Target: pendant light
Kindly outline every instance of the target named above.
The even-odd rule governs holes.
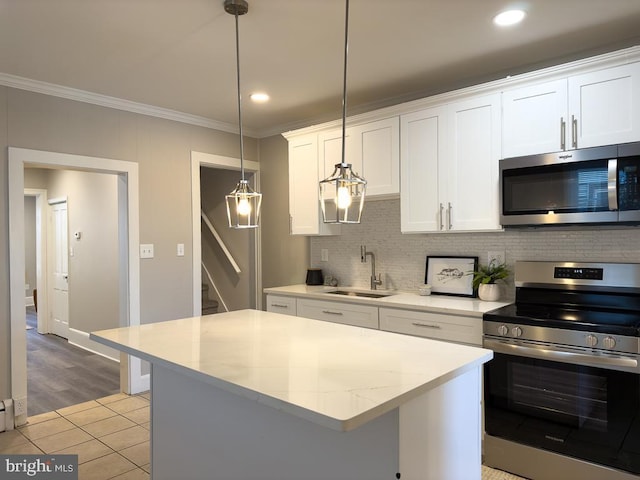
[[[240,64],[239,49],[238,16],[248,13],[248,3],[244,0],[225,0],[224,5],[225,12],[235,16],[236,48],[237,95],[239,126],[241,179],[233,191],[226,195],[226,203],[229,226],[231,228],[241,229],[258,227],[262,196],[262,194],[256,192],[250,187],[248,182],[245,178],[244,161],[243,135],[240,82]]]
[[[345,31],[343,88],[342,111],[342,140],[341,163],[336,164],[333,173],[325,179],[319,182],[319,194],[324,223],[360,223],[361,215],[364,204],[366,185],[366,180],[353,171],[351,164],[346,163],[345,155],[346,151],[345,142],[346,137],[347,77],[348,42],[349,4],[349,0],[346,0]]]

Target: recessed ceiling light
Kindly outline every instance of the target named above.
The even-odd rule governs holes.
[[[494,17],[493,21],[496,25],[501,26],[507,26],[514,25],[521,22],[524,18],[526,14],[524,10],[509,10],[500,13]]]
[[[257,103],[264,103],[268,101],[269,99],[269,95],[265,93],[259,92],[250,95],[251,100]]]

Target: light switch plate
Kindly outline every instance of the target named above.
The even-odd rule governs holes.
[[[177,256],[184,256],[185,254],[185,248],[184,244],[180,243],[178,244],[177,245]]]
[[[140,257],[141,259],[150,258],[154,258],[154,245],[152,244],[140,244]]]

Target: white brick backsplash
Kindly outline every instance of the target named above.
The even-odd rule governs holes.
[[[406,234],[400,233],[400,201],[396,200],[366,201],[361,225],[343,225],[341,236],[321,237],[311,237],[311,266],[323,269],[325,275],[332,275],[338,278],[340,285],[368,288],[371,269],[370,260],[365,264],[360,262],[360,245],[364,245],[376,255],[376,271],[382,274],[383,282],[382,288],[406,290],[415,290],[424,282],[426,255],[478,256],[480,264],[486,264],[488,251],[505,251],[508,264],[512,267],[516,260],[537,260],[640,263],[640,227],[623,227],[613,226],[520,228],[497,232],[457,233]],[[514,296],[513,279],[509,277],[506,288],[507,298]],[[321,262],[321,249],[329,249],[329,262]]]

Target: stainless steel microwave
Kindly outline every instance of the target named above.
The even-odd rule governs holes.
[[[640,142],[510,158],[500,160],[500,183],[501,225],[508,226],[577,224],[614,223],[640,223]]]

